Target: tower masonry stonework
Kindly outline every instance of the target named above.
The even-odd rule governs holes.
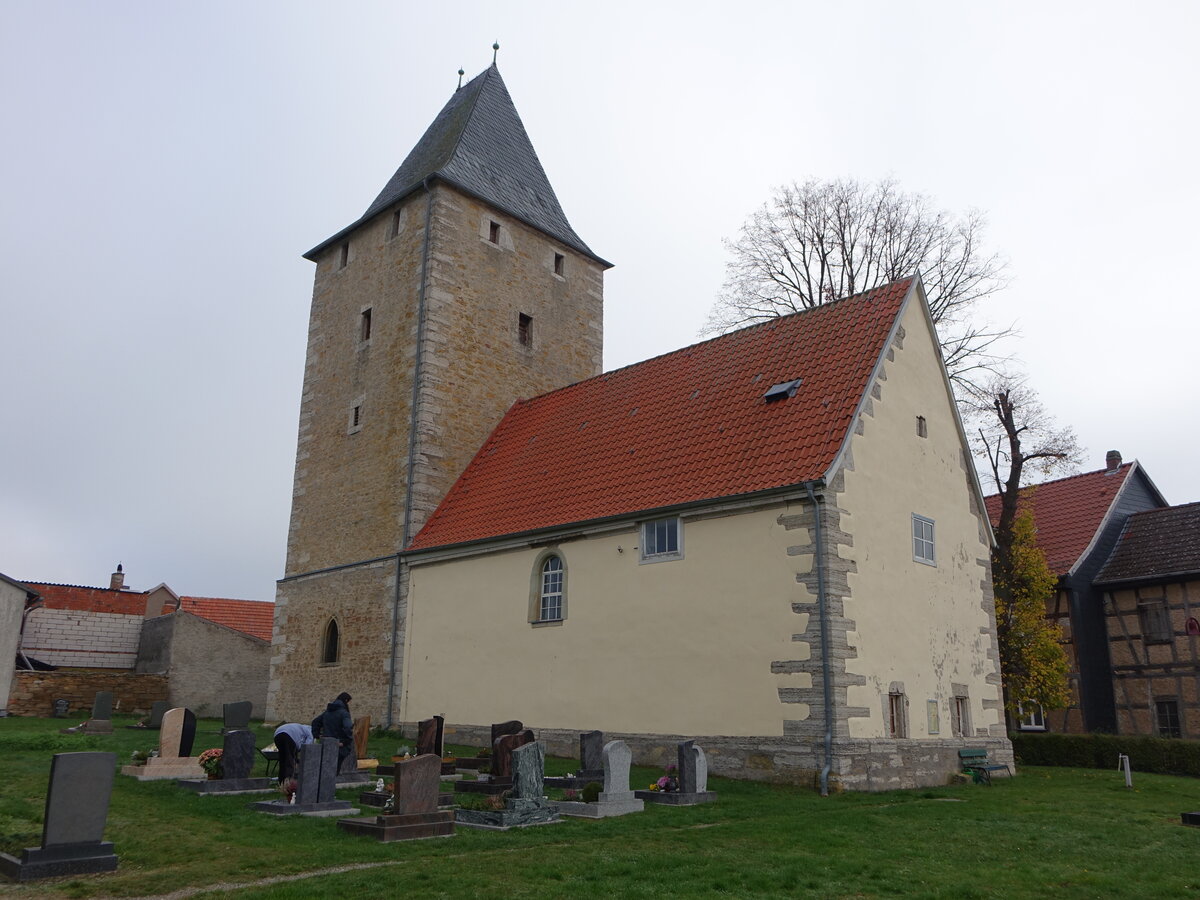
[[[277,592],[267,718],[307,721],[342,689],[354,694],[354,713],[390,723],[403,657],[407,573],[399,556],[512,404],[601,373],[603,272],[610,265],[592,253],[568,225],[494,65],[455,94],[363,218],[306,254],[316,265],[303,385],[286,568]]]

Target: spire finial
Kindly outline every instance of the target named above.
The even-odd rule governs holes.
[[[497,54],[500,46],[498,41],[493,43],[492,47],[493,51],[493,66],[497,65],[496,64],[496,60]]]
[[[459,81],[458,79],[458,85],[456,91],[461,89],[462,85],[462,79],[465,73],[463,67],[458,70]]]

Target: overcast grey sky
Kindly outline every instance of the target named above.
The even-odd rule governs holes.
[[[183,594],[271,599],[283,568],[312,267],[300,254],[360,216],[454,89],[460,64],[470,78],[486,67],[498,38],[500,69],[568,217],[593,250],[617,265],[606,277],[606,369],[693,343],[722,281],[725,239],[781,182],[818,177],[894,178],[952,211],[976,206],[989,214],[988,245],[1010,257],[1013,282],[983,312],[1022,331],[1012,345],[1052,414],[1077,430],[1094,470],[1110,448],[1140,459],[1172,504],[1200,500],[1197,418],[1190,397],[1200,315],[1190,270],[1200,245],[1197,104],[1200,3],[678,2],[408,4],[395,2],[5,3],[0,32],[0,76],[7,88],[0,233],[5,259],[0,285],[0,570],[17,579],[103,585],[119,559],[138,590],[164,581]]]

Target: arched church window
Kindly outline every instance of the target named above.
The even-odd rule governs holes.
[[[340,635],[336,619],[330,619],[324,631],[321,660],[322,664],[333,664],[339,662],[339,649]]]

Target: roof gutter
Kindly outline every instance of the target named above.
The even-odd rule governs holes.
[[[811,482],[805,482],[804,487],[813,509],[814,523],[814,558],[817,576],[817,598],[820,626],[820,635],[824,721],[824,764],[820,774],[820,792],[823,797],[829,795],[829,777],[832,767],[833,754],[832,749],[833,716],[832,701],[832,678],[830,669],[829,650],[830,644],[822,522],[822,508]]]

